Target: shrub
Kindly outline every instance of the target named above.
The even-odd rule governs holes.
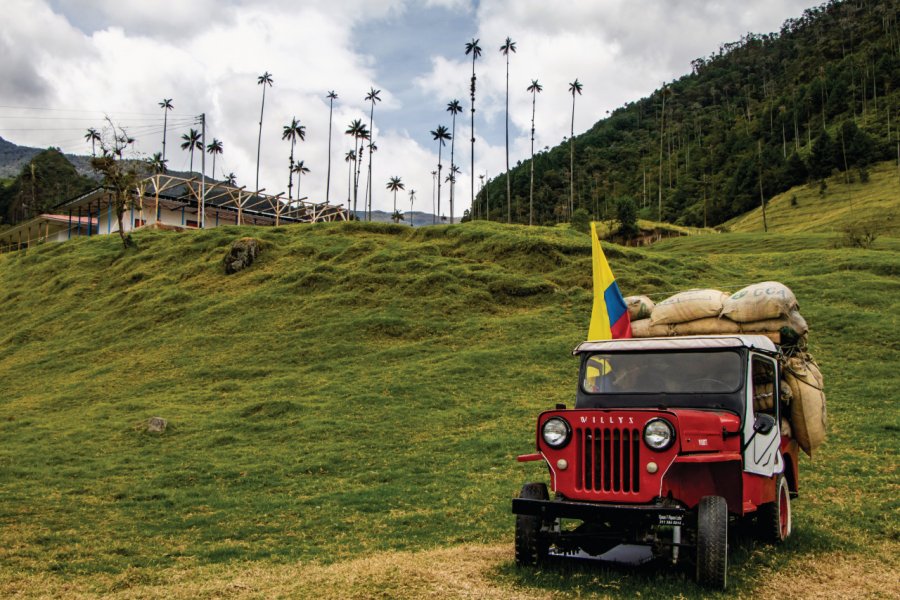
[[[877,225],[873,223],[849,225],[843,229],[843,236],[840,246],[867,249],[872,247],[879,234],[879,229]]]
[[[571,225],[573,229],[586,234],[590,232],[590,225],[591,217],[587,210],[583,208],[578,208],[572,213]]]
[[[859,179],[861,183],[869,183],[869,173],[866,167],[863,166],[858,169]]]
[[[618,234],[630,240],[640,232],[637,223],[637,205],[630,197],[622,197],[615,203],[616,217],[619,223]]]

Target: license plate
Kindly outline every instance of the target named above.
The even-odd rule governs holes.
[[[659,514],[659,525],[670,526],[679,526],[683,525],[683,515],[675,515]]]

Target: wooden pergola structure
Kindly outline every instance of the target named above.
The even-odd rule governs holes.
[[[306,199],[283,199],[283,192],[276,195],[265,194],[264,189],[249,191],[246,186],[236,187],[223,182],[210,181],[208,186],[198,177],[185,177],[167,174],[155,174],[141,181],[136,194],[141,201],[151,195],[158,210],[160,196],[166,199],[185,200],[200,207],[202,214],[207,207],[230,209],[237,212],[237,224],[244,224],[243,215],[247,213],[271,218],[277,227],[282,221],[305,223],[340,221],[349,220],[349,211],[340,205],[307,202]]]

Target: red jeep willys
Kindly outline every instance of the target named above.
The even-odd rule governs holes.
[[[545,483],[527,483],[511,506],[516,516],[515,551],[518,565],[535,565],[550,555],[601,555],[620,544],[648,546],[655,557],[694,558],[699,583],[724,590],[727,580],[728,525],[730,518],[756,518],[756,531],[769,540],[782,541],[791,531],[790,499],[797,493],[798,445],[780,430],[783,407],[779,401],[780,351],[765,335],[716,335],[583,342],[573,352],[582,359],[575,407],[567,410],[563,404],[538,416],[536,453],[517,457],[520,462],[544,460],[549,468],[551,499]],[[754,410],[754,401],[769,408]],[[770,402],[758,402],[768,394]]]

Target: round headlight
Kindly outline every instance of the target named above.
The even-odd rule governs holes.
[[[545,422],[542,428],[542,436],[545,442],[552,448],[560,448],[566,445],[569,440],[571,433],[571,429],[568,423],[563,419],[559,417],[552,417]]]
[[[649,421],[644,428],[643,436],[645,442],[651,449],[659,451],[665,450],[671,446],[675,439],[675,432],[673,426],[666,420],[658,418]]]

